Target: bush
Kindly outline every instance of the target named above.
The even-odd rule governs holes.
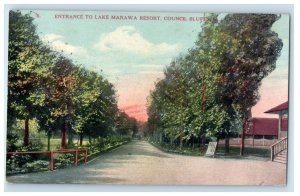
[[[22,173],[29,172],[44,171],[49,169],[49,154],[33,154],[31,155],[8,155],[7,158],[6,169],[7,167],[7,174]],[[93,158],[97,156],[101,153],[105,152],[126,142],[130,141],[131,138],[129,137],[112,136],[112,137],[103,138],[99,137],[92,143],[90,143],[86,146],[82,148],[88,148],[89,159]],[[69,165],[73,165],[75,156],[74,153],[64,153],[60,154],[54,154],[54,163],[55,169],[61,168],[65,167]],[[14,141],[19,139],[16,136],[12,135],[10,137],[11,144],[10,145],[10,150],[15,148],[14,152],[17,151],[21,152],[28,151],[38,151],[43,149],[43,145],[41,141],[37,140],[26,147],[22,147],[14,146]],[[83,160],[83,154],[79,152],[78,161]],[[75,144],[74,148],[78,148]]]
[[[55,154],[54,159],[54,163],[55,169],[60,168],[61,168],[65,167],[74,163],[74,153],[65,153],[61,154]]]
[[[50,165],[49,161],[39,160],[35,161],[32,162],[28,163],[27,163],[22,167],[24,172],[30,172],[45,171],[49,170],[49,163]]]
[[[13,152],[17,150],[18,148],[18,146],[16,145],[19,139],[18,135],[10,132],[11,133],[7,133],[7,152]]]
[[[39,159],[44,159],[45,155],[37,154],[33,154],[29,155],[7,155],[6,160],[6,165],[7,173],[22,172],[26,172],[27,170],[25,166],[26,164],[31,163],[38,160]],[[42,149],[43,147],[43,143],[42,145],[41,141],[36,141],[32,143],[31,142],[29,146],[18,146],[12,143],[19,139],[15,135],[11,134],[9,134],[7,139],[8,143],[7,148],[8,152],[19,152],[34,151],[38,151]]]

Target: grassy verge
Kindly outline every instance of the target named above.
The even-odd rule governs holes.
[[[270,150],[268,149],[256,148],[252,148],[246,147],[244,150],[244,156],[240,156],[240,147],[231,146],[229,152],[230,153],[225,153],[225,147],[218,147],[216,154],[216,157],[222,158],[226,158],[245,159],[250,159],[265,160],[269,160],[270,156]]]
[[[222,147],[218,147],[216,153],[215,158],[221,158],[238,159],[242,159],[263,160],[269,160],[270,156],[270,150],[268,149],[254,148],[245,148],[244,152],[244,156],[240,156],[240,148],[238,147],[230,146],[229,151],[229,153],[225,153],[225,147],[220,146]],[[169,144],[152,141],[149,141],[150,144],[163,151],[169,153],[184,155],[193,156],[205,156],[206,150],[207,149],[204,149],[200,151],[199,147],[194,147],[194,148],[186,146],[183,146],[180,150],[180,147],[175,145],[171,145]]]
[[[110,151],[116,148],[125,144],[129,143],[131,141],[123,141],[125,142],[120,142],[114,145],[110,145],[104,148],[93,152],[89,154],[88,155],[88,161],[90,161],[105,153]],[[84,161],[84,157],[82,157],[78,159],[78,161],[83,163]]]
[[[195,148],[184,146],[180,149],[180,147],[175,145],[172,145],[164,143],[152,141],[149,141],[150,145],[151,144],[162,151],[169,153],[185,155],[194,156],[204,156],[206,151],[206,149],[201,151],[200,150],[198,147],[193,147]]]

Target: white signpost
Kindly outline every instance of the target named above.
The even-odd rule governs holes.
[[[209,142],[209,143],[205,156],[210,156],[214,157],[215,155],[217,144],[219,142]]]

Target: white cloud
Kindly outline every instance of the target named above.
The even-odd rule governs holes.
[[[179,48],[179,44],[175,44],[161,43],[158,44],[152,43],[143,38],[143,36],[139,33],[136,30],[133,26],[120,26],[114,32],[106,33],[101,36],[99,41],[93,46],[103,52],[125,52],[129,53],[142,55],[147,56],[163,55],[164,54],[177,52]]]
[[[54,50],[58,51],[62,51],[68,54],[73,54],[82,56],[87,54],[87,50],[82,47],[78,46],[71,45],[64,41],[64,36],[57,34],[46,34],[42,39],[45,43],[49,44]]]
[[[63,36],[58,34],[47,34],[41,39],[45,42],[51,42],[56,40],[63,39]]]

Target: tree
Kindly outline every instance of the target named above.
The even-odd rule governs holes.
[[[275,69],[276,61],[282,47],[282,43],[277,34],[271,30],[272,25],[280,16],[267,14],[227,14],[223,19],[219,20],[217,14],[211,14],[208,21],[203,24],[202,28],[194,47],[189,50],[187,54],[176,59],[165,71],[165,78],[157,83],[154,91],[150,93],[148,112],[149,117],[148,122],[148,126],[172,135],[178,136],[182,134],[181,127],[187,130],[186,138],[196,135],[209,137],[226,138],[228,145],[228,139],[240,126],[241,122],[245,123],[250,116],[251,109],[257,102],[259,98],[258,91],[262,79]],[[243,145],[240,153],[243,154]],[[156,128],[157,124],[160,128]]]
[[[130,117],[124,112],[119,110],[116,115],[115,124],[115,129],[117,134],[121,136],[130,136],[134,137],[135,135],[138,131],[138,123],[136,119],[132,117]]]
[[[228,106],[233,105],[235,109],[241,116],[243,123],[242,140],[244,140],[245,125],[247,121],[251,116],[251,108],[256,104],[259,99],[259,95],[258,91],[262,80],[276,68],[276,61],[279,55],[283,45],[281,40],[275,32],[271,29],[274,22],[278,20],[281,16],[273,14],[228,14],[219,24],[220,31],[229,38],[226,42],[224,39],[223,44],[226,44],[228,48],[223,53],[223,65],[220,69],[221,76],[223,81],[220,84],[220,95],[223,103],[224,103]],[[243,155],[244,147],[244,142],[242,142],[241,149],[241,155]]]
[[[40,131],[46,131],[48,138],[48,150],[50,150],[50,141],[51,137],[56,130],[61,130],[61,148],[67,148],[67,146],[72,144],[74,133],[80,134],[80,145],[82,145],[83,136],[86,135],[90,138],[105,137],[116,134],[116,125],[120,112],[117,106],[117,101],[116,92],[113,85],[99,73],[87,70],[81,66],[74,64],[72,60],[64,56],[62,52],[54,52],[48,44],[41,41],[36,32],[36,27],[33,23],[33,18],[28,14],[23,14],[18,11],[10,11],[9,37],[8,94],[8,128],[12,130],[16,121],[21,122],[25,121],[24,136],[24,146],[29,145],[29,120],[32,119],[39,123]],[[117,128],[126,132],[125,134],[137,132],[136,120],[126,115],[122,115],[120,122],[124,123]]]
[[[36,32],[36,27],[33,23],[33,18],[28,14],[23,15],[18,11],[9,11],[9,38],[8,61],[8,126],[12,125],[18,117],[25,120],[24,133],[24,146],[29,146],[29,119],[35,117],[36,112],[31,100],[34,95],[33,91],[36,87],[39,72],[42,68],[42,64],[44,51],[40,40]]]
[[[80,144],[82,144],[83,136],[86,135],[95,137],[100,136],[104,137],[112,134],[113,130],[113,126],[115,122],[115,116],[117,112],[117,108],[115,91],[112,84],[111,84],[100,75],[94,72],[89,71],[82,69],[80,75],[79,84],[77,94],[75,97],[75,128],[76,132],[80,134]]]

